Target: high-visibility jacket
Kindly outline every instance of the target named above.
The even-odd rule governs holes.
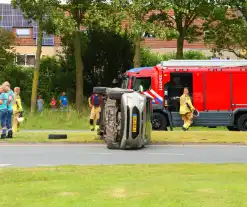
[[[16,94],[15,94],[13,103],[12,108],[13,106],[13,112],[16,113],[22,112],[23,110],[20,96]]]
[[[180,114],[186,114],[194,111],[195,109],[193,105],[192,106],[191,98],[187,95],[183,94],[180,98]]]

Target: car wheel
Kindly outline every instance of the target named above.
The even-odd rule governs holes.
[[[153,130],[163,130],[167,131],[167,120],[166,116],[160,113],[153,113],[152,118],[152,126]]]

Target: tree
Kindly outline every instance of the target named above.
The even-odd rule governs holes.
[[[91,0],[67,0],[65,5],[60,4],[58,10],[53,14],[54,19],[54,23],[58,26],[57,28],[57,32],[64,36],[69,35],[73,38],[69,39],[73,41],[73,52],[76,64],[76,108],[78,112],[82,111],[83,92],[83,88],[84,84],[83,79],[84,66],[82,57],[83,52],[82,48],[85,49],[86,43],[81,41],[82,27],[87,28],[88,11],[94,6],[95,1]],[[65,27],[66,24],[69,27]],[[67,13],[67,15],[63,14]]]
[[[204,40],[208,44],[213,46],[213,52],[216,53],[220,53],[220,54],[224,51],[232,52],[234,54],[238,57],[243,59],[247,59],[247,41],[246,37],[247,31],[247,21],[246,23],[247,15],[247,6],[245,2],[231,1],[230,3],[228,6],[217,8],[214,13],[210,16],[208,20],[204,25],[204,30],[206,31]],[[229,9],[229,5],[231,6],[231,9]]]
[[[6,65],[14,63],[14,52],[13,54],[12,49],[11,45],[13,45],[14,41],[14,36],[11,32],[4,29],[0,28],[0,72],[1,70],[2,72]]]
[[[212,1],[204,0],[172,0],[170,6],[171,7],[167,7],[167,3],[160,2],[157,6],[158,13],[153,15],[150,19],[151,22],[164,26],[166,28],[175,29],[177,32],[177,48],[176,59],[183,59],[183,55],[184,41],[186,40],[190,42],[202,40],[203,28],[202,26],[205,19],[208,16],[213,12],[217,4],[217,2],[213,0]],[[174,15],[170,12],[173,11]]]
[[[54,8],[51,6],[55,4],[56,0],[12,0],[12,3],[15,8],[18,7],[21,9],[24,15],[27,19],[35,20],[38,26],[37,39],[37,44],[36,57],[35,66],[33,74],[32,92],[31,103],[31,113],[34,113],[36,108],[37,95],[39,78],[40,63],[40,59],[42,51],[42,46],[43,34],[45,30],[50,28],[47,28],[50,24],[49,16]]]
[[[152,33],[158,28],[156,28],[152,27],[155,25],[150,24],[147,20],[150,12],[151,12],[155,9],[157,4],[158,4],[159,0],[137,0],[133,1],[127,0],[113,0],[111,4],[115,8],[117,15],[121,14],[126,23],[124,28],[128,33],[132,39],[133,40],[134,48],[134,60],[133,58],[134,67],[140,67],[141,65],[141,47],[142,35],[147,32]],[[163,38],[167,38],[171,35],[171,31],[163,30]]]

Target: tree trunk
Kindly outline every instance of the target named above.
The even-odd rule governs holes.
[[[76,109],[78,112],[82,112],[82,108],[83,90],[83,72],[84,68],[83,63],[81,51],[80,33],[79,29],[78,31],[75,32],[74,45],[74,49],[76,65]]]
[[[36,58],[35,63],[35,67],[33,73],[32,93],[31,100],[31,112],[32,114],[35,113],[36,109],[37,95],[38,87],[39,77],[40,63],[40,59],[42,51],[42,46],[43,32],[40,26],[39,20],[38,22],[37,20],[38,26],[37,41]]]
[[[140,67],[141,65],[141,45],[140,47],[141,39],[141,35],[139,34],[140,35],[136,35],[134,38],[134,60],[133,58],[134,67]]]
[[[177,46],[176,59],[183,59],[183,55],[184,41],[184,35],[182,30],[180,33],[179,31],[179,36],[177,40]]]

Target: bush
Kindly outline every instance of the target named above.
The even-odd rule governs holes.
[[[157,53],[151,52],[151,50],[146,48],[141,50],[141,65],[142,67],[147,66],[154,66],[158,64],[162,61],[166,61],[172,59],[176,59],[176,53],[174,52],[167,53],[162,55]],[[184,52],[184,59],[187,60],[196,60],[209,59],[209,57],[205,56],[202,52],[198,51],[189,50]]]
[[[13,88],[17,86],[21,88],[21,95],[22,99],[25,104],[25,105],[29,105],[31,100],[31,95],[32,87],[30,83],[32,83],[32,68],[27,68],[19,66],[13,65],[14,64],[9,64],[9,66],[8,64],[2,72],[1,70],[0,83],[3,83],[4,81],[8,81],[11,83],[11,87]]]

